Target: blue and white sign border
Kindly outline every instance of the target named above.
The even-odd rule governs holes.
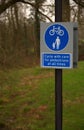
[[[68,45],[70,40],[70,36],[69,31],[66,26],[60,23],[54,23],[50,25],[46,28],[46,29],[44,33],[43,38],[45,42],[46,47],[51,51],[57,52],[61,52],[60,51],[65,49]],[[59,50],[55,50],[53,49],[52,51],[51,47],[50,49],[46,43],[45,36],[47,31],[51,26],[55,26],[56,25],[60,26],[64,28],[68,35],[68,40],[65,47],[63,49]]]
[[[74,38],[74,30],[73,32],[74,24],[71,22],[63,22],[47,23],[41,22],[40,25],[41,25],[40,28],[40,63],[41,67],[45,68],[49,68],[68,69],[68,68],[70,69],[74,67],[74,56],[73,58],[74,52],[73,44]],[[61,35],[60,37],[59,34],[57,34],[56,30],[55,31],[55,35],[51,37],[50,30],[52,30],[52,34],[54,29],[57,29],[58,29],[59,26],[62,32],[63,30],[64,32],[63,38]],[[63,64],[64,62],[60,62],[60,64],[57,63],[59,62],[55,59],[56,55],[58,55],[56,56],[60,55],[60,61],[64,61],[61,56],[62,55],[66,57],[65,59],[65,64],[63,67]],[[60,44],[58,48],[57,47],[56,43],[57,44],[56,38],[57,40],[57,37],[58,35],[59,37],[58,42],[60,39]],[[63,39],[66,39],[66,31],[68,35],[68,41],[65,43],[64,44],[65,40]],[[51,55],[51,60],[50,58],[46,58],[46,61],[44,55]],[[52,60],[54,61],[56,60],[55,64],[57,61],[56,67],[55,65],[52,61]],[[67,60],[67,55],[69,55],[69,57]],[[50,61],[49,64],[48,63],[47,65],[48,61]],[[46,34],[46,38],[45,40],[45,36]],[[55,44],[55,49],[54,47]],[[68,59],[68,64],[67,62]],[[47,41],[48,39],[48,43]],[[53,49],[52,47],[53,45]],[[53,56],[54,58],[52,58]],[[54,26],[55,25],[57,26]],[[55,54],[55,57],[54,56]]]

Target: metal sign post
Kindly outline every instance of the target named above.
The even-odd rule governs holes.
[[[62,69],[55,69],[55,130],[62,130]],[[62,22],[62,0],[55,0],[55,22]]]
[[[62,22],[62,0],[55,0],[55,22],[53,23],[49,23],[41,22],[40,25],[41,25],[40,32],[40,59],[41,67],[46,68],[55,68],[55,130],[62,130],[62,95],[62,69],[66,69],[75,68],[77,67],[78,57],[78,33],[77,29],[78,27],[77,23],[67,22]]]

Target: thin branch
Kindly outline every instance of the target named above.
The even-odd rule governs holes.
[[[28,1],[21,0],[19,1],[25,4],[28,4],[35,8],[36,7],[35,4]]]
[[[32,7],[36,8],[36,5],[32,3],[27,1],[21,0],[22,3],[31,5]],[[42,13],[42,12],[38,10],[38,13],[42,15],[47,18],[51,23],[53,21],[46,15]]]
[[[79,0],[73,0],[74,2],[82,7],[84,7],[84,2],[83,2]]]
[[[18,2],[20,2],[20,0],[10,0],[6,3],[2,4],[0,4],[0,14],[1,14],[8,8]]]
[[[38,13],[42,15],[47,18],[50,22],[53,22],[48,16],[44,14],[40,11],[38,9]]]

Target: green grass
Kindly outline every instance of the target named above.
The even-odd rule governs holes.
[[[34,67],[36,68],[29,68],[17,69],[5,71],[0,70],[0,130],[3,126],[4,130],[8,130],[6,128],[7,126],[9,130],[54,130],[54,110],[55,106],[54,101],[54,70],[48,69],[42,69],[38,67]],[[83,96],[84,90],[84,79],[83,81],[84,73],[84,62],[79,62],[78,68],[77,69],[63,70],[63,130],[84,130],[84,117],[83,119],[84,111],[84,94]]]
[[[63,126],[64,130],[83,130],[84,128],[84,68],[83,70],[84,66],[84,62],[80,62],[77,69],[69,70],[67,72],[67,69],[64,73],[64,79],[63,77],[64,82],[63,85],[64,83],[63,90],[64,106],[63,110],[64,108],[63,117],[63,124],[64,124]]]

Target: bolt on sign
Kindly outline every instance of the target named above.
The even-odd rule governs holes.
[[[73,22],[61,22],[51,23],[47,23],[41,22],[40,25],[40,61],[41,67],[46,68],[60,68],[58,69],[67,68],[73,68],[77,67],[78,57],[78,24]]]

